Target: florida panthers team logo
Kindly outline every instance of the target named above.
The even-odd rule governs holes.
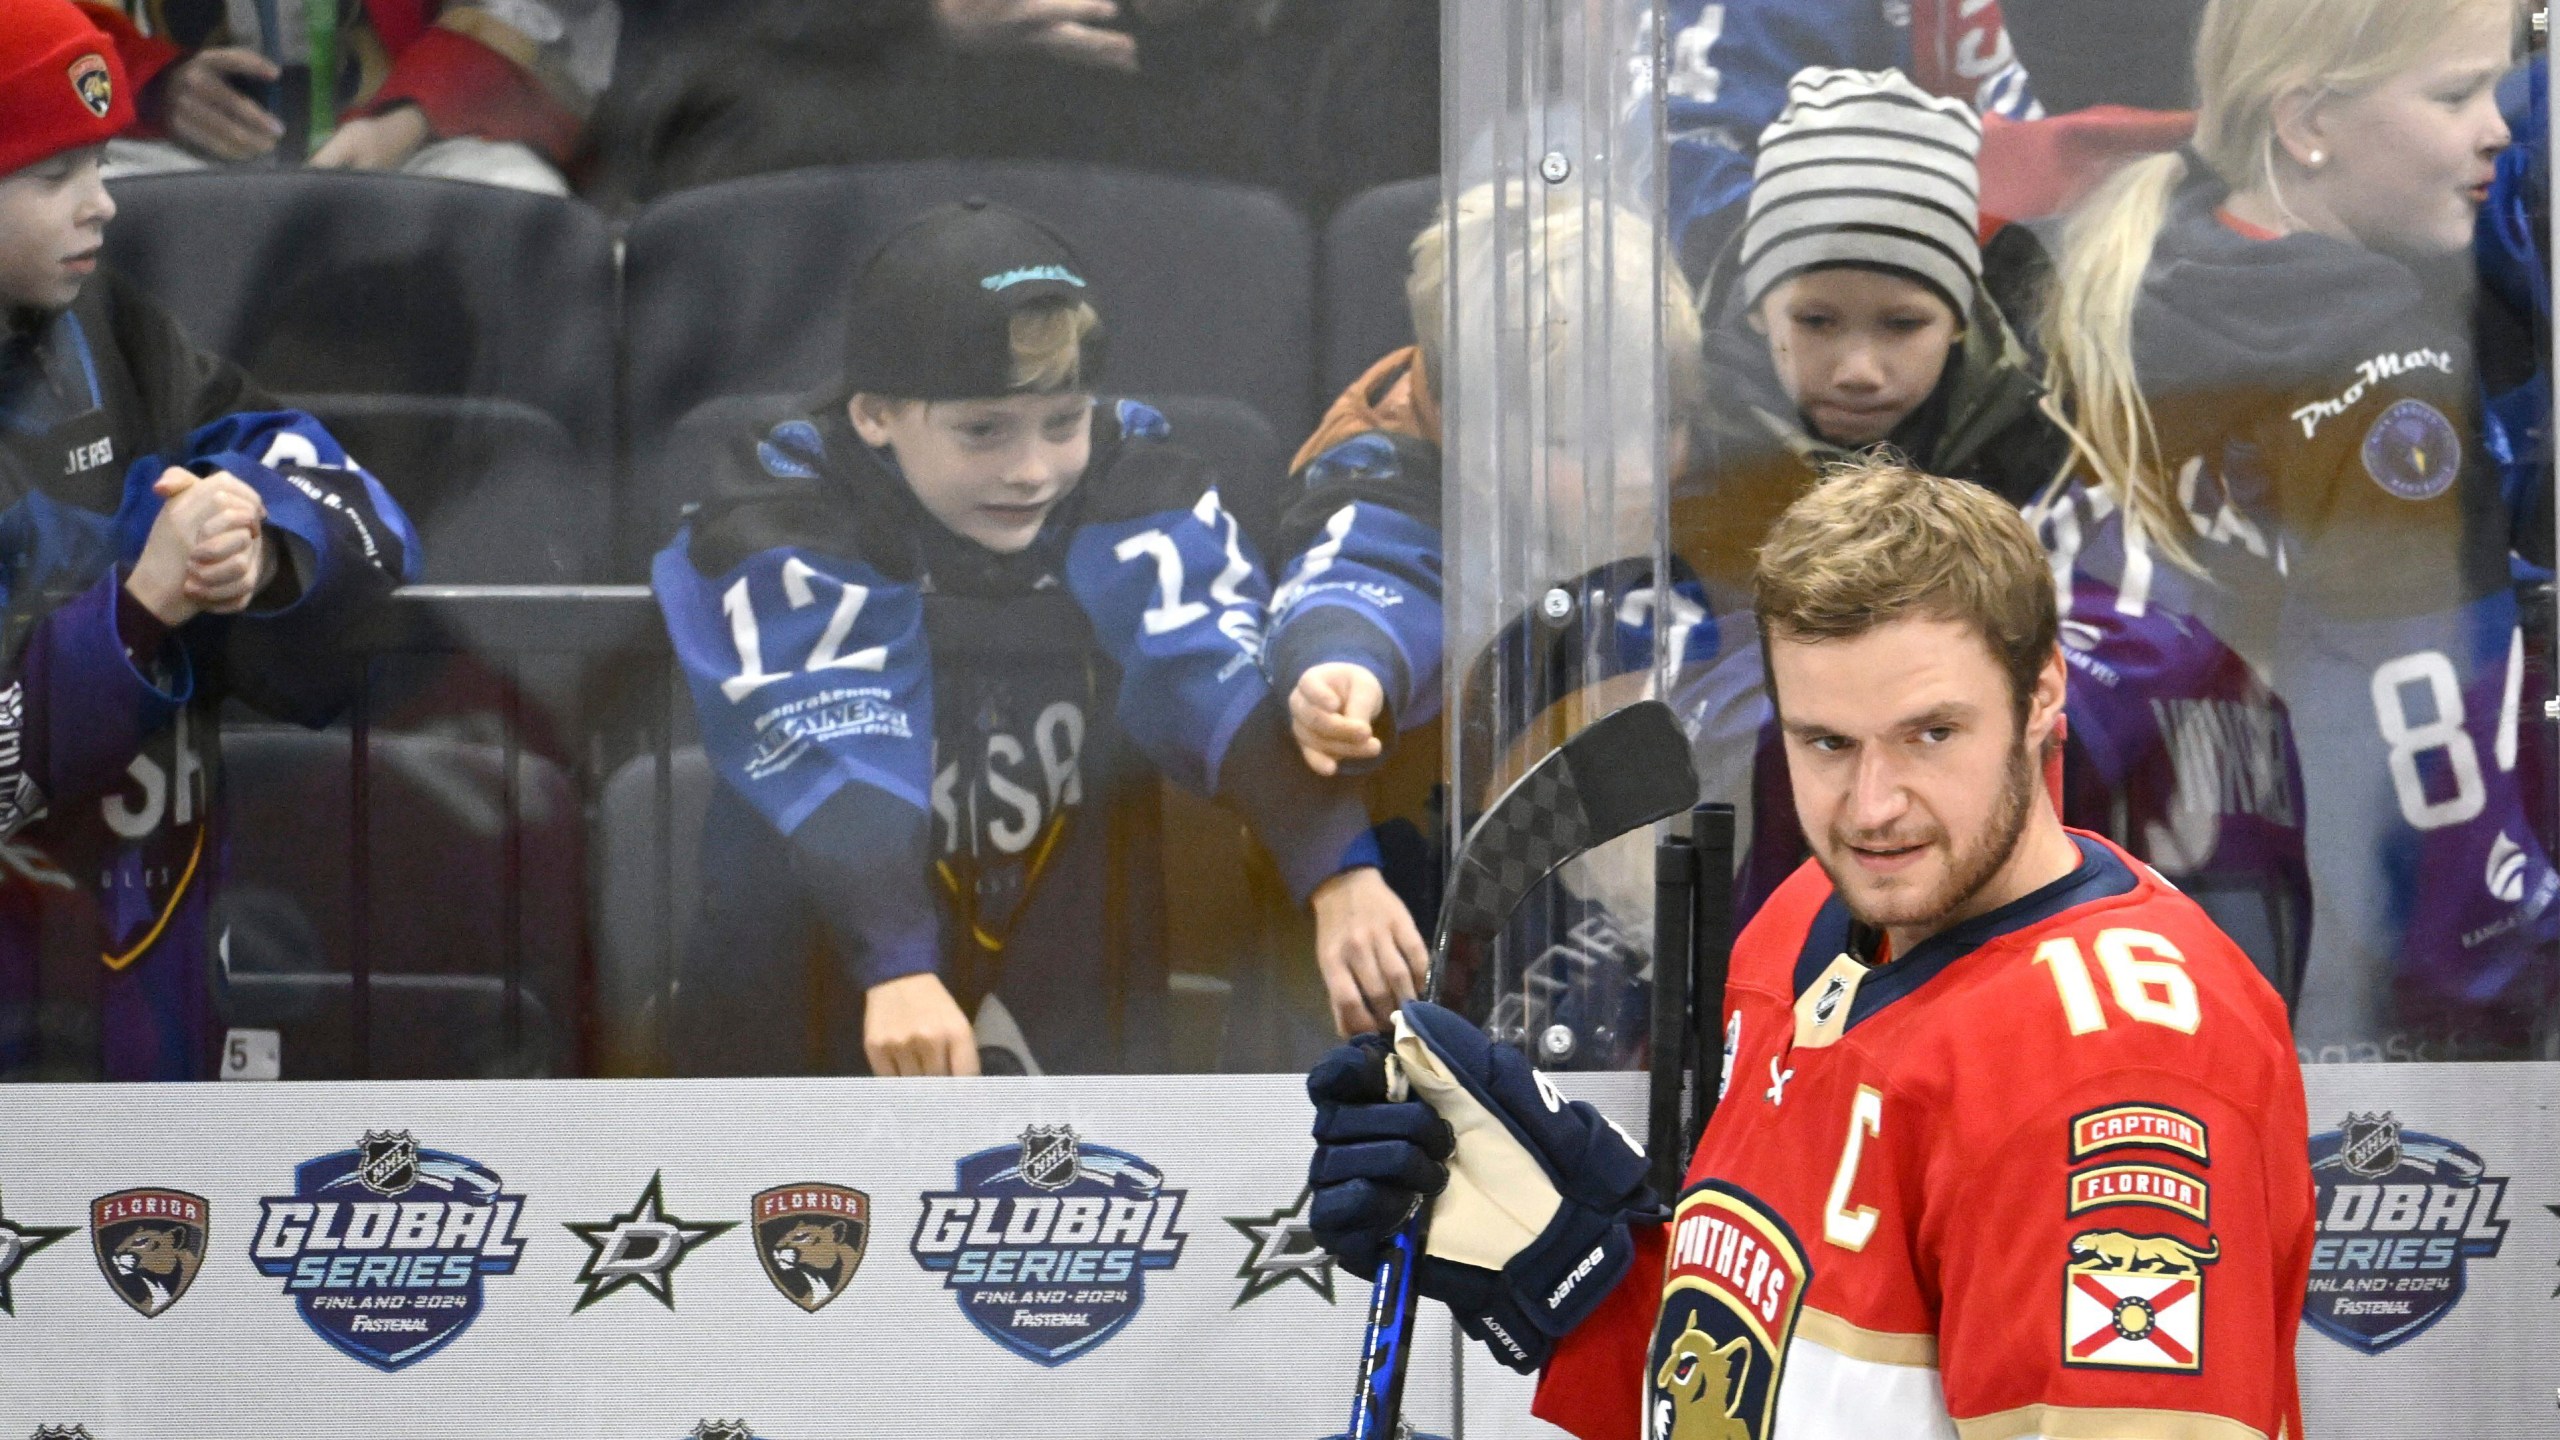
[[[1801,1245],[1783,1219],[1748,1193],[1721,1181],[1705,1181],[1683,1196],[1673,1218],[1663,1294],[1647,1371],[1647,1434],[1655,1440],[1765,1440],[1771,1433],[1782,1367],[1811,1271]]]
[[[148,1318],[156,1318],[183,1298],[202,1269],[209,1227],[209,1201],[187,1192],[157,1188],[142,1188],[116,1192],[93,1200],[91,1231],[94,1255],[111,1288],[132,1310]]]
[[[2468,1262],[2497,1255],[2509,1225],[2499,1214],[2509,1181],[2489,1174],[2486,1161],[2459,1143],[2406,1128],[2393,1114],[2349,1114],[2338,1129],[2311,1138],[2310,1152],[2317,1204],[2317,1237],[2311,1263],[2305,1318],[2312,1327],[2363,1353],[2378,1354],[2411,1340],[2450,1312],[2465,1294]]]
[[[84,106],[98,119],[105,119],[113,107],[113,86],[112,73],[104,57],[94,52],[82,55],[69,66],[68,75],[72,88]]]
[[[1090,1352],[1129,1324],[1143,1303],[1146,1272],[1174,1268],[1188,1238],[1176,1228],[1186,1191],[1166,1188],[1164,1176],[1137,1156],[1082,1140],[1070,1127],[1032,1126],[1016,1142],[976,1152],[958,1161],[953,1191],[928,1192],[910,1251],[923,1269],[942,1273],[970,1322],[1006,1349],[1044,1366],[1056,1366]]]
[[[330,1153],[296,1166],[292,1194],[265,1198],[251,1256],[260,1273],[281,1279],[310,1329],[338,1350],[383,1371],[397,1371],[440,1351],[467,1330],[482,1310],[486,1276],[514,1274],[522,1252],[524,1197],[506,1191],[500,1176],[466,1157],[420,1147],[407,1132],[368,1132],[356,1148]]]
[[[814,1313],[836,1300],[850,1284],[866,1252],[869,1235],[869,1201],[866,1193],[838,1185],[809,1182],[769,1189],[753,1197],[751,1209],[758,1250],[767,1277],[784,1296],[805,1311]]]

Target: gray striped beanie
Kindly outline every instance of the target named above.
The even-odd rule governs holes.
[[[1953,306],[1960,321],[1969,313],[1983,269],[1978,238],[1980,118],[1961,101],[1928,95],[1899,72],[1809,68],[1793,77],[1785,109],[1763,133],[1739,256],[1743,297],[1753,307],[1776,285],[1808,270],[1837,265],[1878,267],[1903,272],[1937,289]]]

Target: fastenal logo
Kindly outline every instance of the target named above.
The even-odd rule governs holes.
[[[1259,1216],[1225,1217],[1226,1222],[1249,1242],[1250,1248],[1236,1275],[1245,1283],[1230,1309],[1243,1305],[1295,1280],[1329,1303],[1334,1303],[1334,1258],[1317,1243],[1307,1217],[1313,1189],[1308,1185],[1290,1206]]]
[[[2452,1141],[2406,1129],[2391,1113],[2347,1116],[2340,1129],[2311,1138],[2310,1147],[2318,1220],[2305,1317],[2315,1329],[2366,1354],[2379,1354],[2412,1339],[2447,1314],[2465,1294],[2468,1262],[2497,1255],[2510,1223],[2498,1215],[2509,1180],[2489,1175],[2481,1156]]]
[[[656,1173],[630,1209],[601,1222],[564,1222],[564,1226],[591,1248],[576,1280],[584,1288],[571,1313],[578,1313],[622,1289],[637,1286],[671,1310],[675,1307],[671,1279],[676,1268],[695,1248],[735,1227],[735,1222],[689,1222],[665,1210],[662,1194],[662,1173]]]
[[[26,1260],[75,1232],[77,1226],[47,1227],[20,1225],[7,1218],[4,1207],[0,1207],[0,1314],[14,1315],[13,1279]]]
[[[1188,1237],[1175,1228],[1187,1191],[1166,1189],[1163,1175],[1136,1155],[1083,1141],[1070,1127],[1028,1127],[1015,1143],[979,1151],[958,1161],[953,1191],[928,1192],[910,1251],[922,1268],[943,1274],[968,1320],[1004,1348],[1044,1366],[1057,1366],[1090,1352],[1129,1324],[1143,1303],[1145,1272],[1175,1267]]]
[[[209,1202],[198,1196],[178,1190],[147,1187],[116,1192],[93,1200],[91,1212],[93,1255],[112,1289],[136,1313],[153,1319],[175,1305],[188,1291],[202,1268],[209,1230]]]
[[[380,1370],[397,1371],[438,1352],[468,1329],[483,1308],[485,1276],[513,1274],[523,1251],[522,1196],[506,1192],[498,1175],[464,1156],[419,1147],[406,1133],[368,1132],[357,1148],[326,1154],[295,1167],[293,1194],[261,1199],[262,1215],[250,1255],[261,1274],[282,1279],[307,1325],[334,1348]]]

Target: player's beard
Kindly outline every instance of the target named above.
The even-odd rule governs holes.
[[[1823,863],[1835,890],[1856,920],[1872,928],[1919,928],[1935,935],[1950,917],[1968,906],[2006,866],[2023,836],[2039,782],[2039,768],[2022,734],[2008,757],[1998,805],[1967,843],[1950,846],[1945,881],[1927,891],[1872,908],[1863,904],[1856,888],[1841,883],[1841,875],[1826,858]],[[1835,831],[1831,840],[1835,852],[1851,849],[1849,838]]]

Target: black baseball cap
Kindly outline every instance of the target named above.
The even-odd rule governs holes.
[[[850,302],[844,381],[848,391],[905,399],[942,400],[1001,396],[1015,392],[1010,327],[1013,315],[1038,306],[1091,300],[1090,286],[1072,249],[1057,232],[1036,219],[981,197],[929,209],[890,235],[858,270]],[[1088,388],[1098,379],[1104,352],[1104,332],[1096,325],[1083,344],[1078,384]]]

